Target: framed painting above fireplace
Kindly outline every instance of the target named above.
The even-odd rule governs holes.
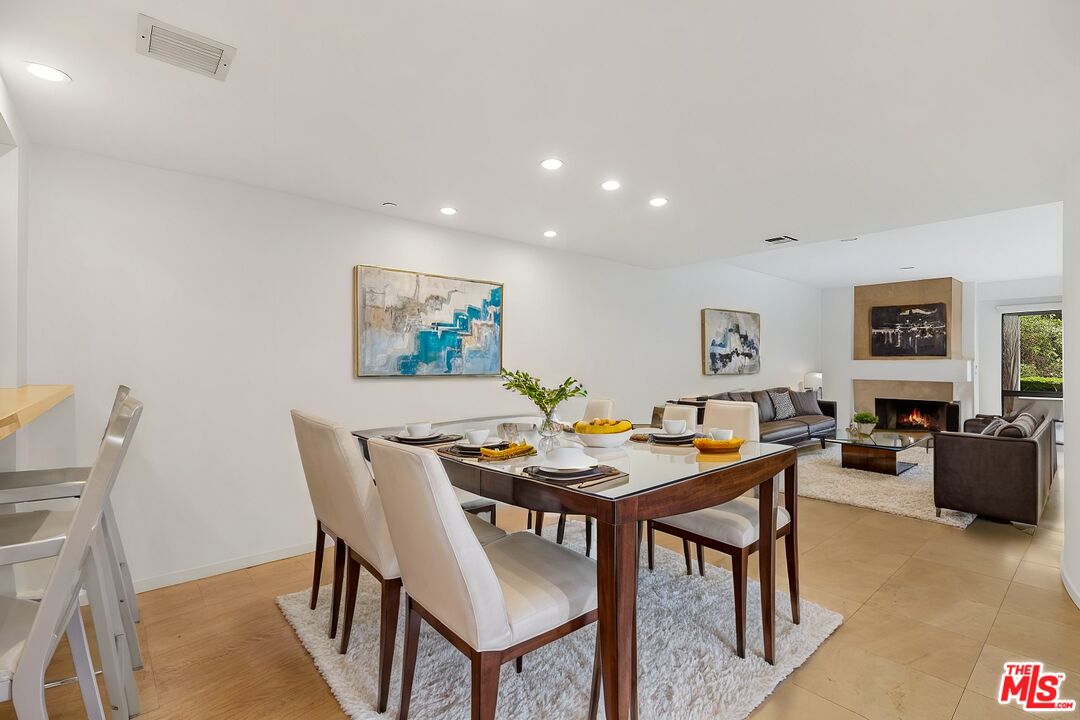
[[[871,355],[875,357],[946,357],[948,353],[948,314],[945,302],[917,305],[872,307],[870,323]]]

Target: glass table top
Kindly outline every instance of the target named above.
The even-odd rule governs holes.
[[[870,435],[851,432],[842,428],[837,428],[837,435],[835,439],[826,438],[826,442],[876,448],[899,451],[907,449],[926,442],[933,436],[929,433],[914,432],[910,433],[884,430],[876,430]]]
[[[745,442],[737,453],[702,454],[693,446],[667,446],[645,442],[628,441],[621,446],[613,448],[591,448],[582,446],[574,433],[562,432],[556,438],[557,447],[582,447],[585,453],[597,459],[600,464],[613,467],[625,474],[602,480],[590,479],[576,485],[560,481],[553,484],[604,497],[615,498],[624,497],[765,457],[791,452],[790,446],[755,442]],[[511,441],[524,441],[538,448],[540,440],[538,429],[541,418],[533,416],[502,416],[436,423],[432,423],[433,429],[448,434],[463,434],[466,430],[489,429],[493,435]],[[524,474],[524,468],[542,464],[545,455],[538,450],[538,454],[499,462],[481,462],[473,459],[453,458],[459,462],[481,465],[485,468],[544,482]],[[400,434],[402,426],[356,431],[352,434],[363,439]],[[656,432],[657,428],[636,428],[635,433]]]

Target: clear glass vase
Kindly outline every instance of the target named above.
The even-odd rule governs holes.
[[[557,437],[559,433],[559,427],[554,417],[554,411],[546,414],[538,429],[540,439],[538,448],[540,452],[547,453],[553,450],[557,445]]]

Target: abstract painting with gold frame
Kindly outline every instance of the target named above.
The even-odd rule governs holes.
[[[498,376],[502,366],[503,284],[358,264],[354,269],[354,369],[357,377]]]

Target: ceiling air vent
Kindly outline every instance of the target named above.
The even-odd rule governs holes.
[[[236,48],[140,14],[138,18],[137,52],[162,61],[221,81],[225,80],[232,63]]]
[[[765,240],[766,243],[772,245],[778,245],[790,243],[794,242],[798,242],[798,239],[793,237],[784,235],[785,236],[781,236],[770,238]]]

